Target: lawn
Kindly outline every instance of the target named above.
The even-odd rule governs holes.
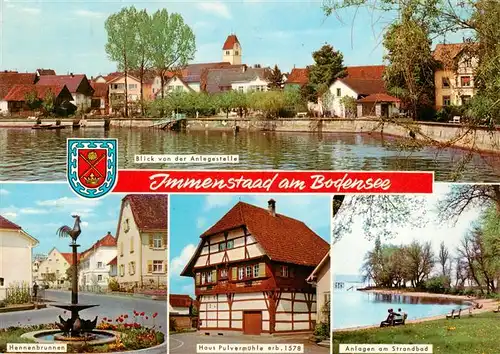
[[[499,338],[500,328],[500,314],[490,313],[485,313],[469,317],[462,317],[461,319],[449,320],[444,319],[396,327],[371,329],[345,332],[333,332],[333,352],[338,353],[338,344],[433,344],[433,354],[500,354],[500,342]]]

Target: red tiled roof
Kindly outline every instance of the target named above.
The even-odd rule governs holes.
[[[377,80],[367,79],[356,79],[348,77],[339,80],[345,84],[359,95],[369,95],[379,93],[386,93],[385,82],[381,79]]]
[[[397,98],[384,93],[375,93],[377,94],[372,94],[365,97],[361,99],[357,100],[357,102],[364,103],[385,102],[400,102],[400,99]]]
[[[199,237],[204,238],[219,233],[245,226],[257,241],[263,248],[267,256],[272,260],[308,266],[317,266],[329,249],[329,244],[302,222],[298,220],[276,213],[276,216],[272,216],[267,209],[262,208],[243,202],[239,202],[230,210],[214,225]],[[183,273],[187,271],[188,265]]]
[[[72,253],[61,253],[61,254],[70,265],[72,264]],[[80,260],[81,255],[79,252],[77,255],[77,262],[81,261]]]
[[[36,78],[36,73],[21,73],[9,71],[0,72],[0,99],[6,96],[7,94],[14,85],[34,85]]]
[[[43,99],[49,90],[57,97],[64,90],[65,86],[55,85],[36,85],[30,84],[32,85],[14,85],[7,94],[4,98],[5,101],[16,101],[21,102],[25,101],[25,95],[35,90],[39,99]]]
[[[381,80],[385,69],[385,65],[375,65],[371,66],[356,66],[346,67],[347,73],[347,78],[358,79],[370,79]]]
[[[154,230],[167,230],[168,200],[168,195],[128,195],[123,198],[123,201],[129,201],[134,218],[135,221],[138,227],[141,231]]]
[[[287,78],[286,83],[288,83],[304,85],[308,83],[308,79],[309,69],[307,68],[293,68]]]
[[[91,82],[91,85],[94,90],[93,98],[94,97],[107,97],[108,95],[108,89],[109,87],[107,83],[103,83]]]
[[[124,74],[121,72],[112,72],[114,73],[110,73],[107,75],[102,77],[107,81],[105,82],[108,82],[114,79],[115,78],[120,76]]]
[[[4,217],[0,215],[0,229],[6,229],[17,230],[21,230],[22,228],[18,225],[10,221]]]
[[[116,238],[112,236],[110,232],[108,232],[108,234],[103,237],[96,242],[90,247],[88,249],[84,251],[80,254],[82,258],[84,257],[91,252],[91,251],[96,250],[101,247],[116,247],[117,243]]]
[[[81,73],[77,75],[47,75],[41,76],[36,85],[57,85],[66,86],[71,93],[76,92],[81,83],[87,77]]]
[[[169,302],[172,307],[182,307],[189,308],[193,303],[193,299],[188,295],[184,295],[170,294],[169,297]]]
[[[224,43],[222,50],[230,50],[234,48],[234,44],[236,43],[240,44],[236,35],[229,35]]]
[[[56,75],[56,74],[55,70],[51,69],[37,69],[37,71],[39,74],[40,75]]]
[[[108,263],[107,265],[117,265],[117,256],[115,257],[109,262]]]

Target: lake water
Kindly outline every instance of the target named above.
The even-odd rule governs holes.
[[[409,170],[436,171],[436,180],[447,181],[451,180],[493,182],[500,179],[500,155],[474,156],[468,163],[463,173],[456,178],[455,173],[457,166],[466,153],[459,149],[438,150],[433,148],[424,148],[413,151],[402,151],[398,144],[402,139],[388,138],[382,143],[379,135],[336,133],[311,134],[301,133],[240,132],[236,136],[230,132],[210,131],[194,131],[178,133],[146,128],[141,129],[113,128],[108,131],[96,128],[53,130],[49,131],[13,128],[1,128],[0,133],[0,180],[54,181],[66,179],[66,139],[70,137],[91,138],[102,138],[107,137],[119,139],[119,168],[177,169],[273,169],[296,170]],[[219,164],[206,165],[198,164],[180,165],[138,164],[134,163],[134,154],[240,154],[240,163],[231,165]]]
[[[350,286],[355,284],[346,283],[344,290],[335,289],[333,295],[333,329],[342,329],[360,326],[379,325],[381,321],[385,320],[388,314],[387,310],[391,308],[396,311],[400,308],[408,314],[408,320],[411,320],[439,315],[444,315],[455,309],[468,307],[467,305],[460,302],[445,299],[431,298],[421,298],[398,295],[388,295],[371,293],[353,290],[347,291]]]

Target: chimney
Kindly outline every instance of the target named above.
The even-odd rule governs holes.
[[[109,230],[107,234],[107,235],[111,236],[111,232]]]
[[[276,215],[276,201],[274,199],[270,199],[268,202],[268,210],[271,216],[272,215],[274,218]]]
[[[73,77],[74,77],[74,75],[71,71],[70,76]]]

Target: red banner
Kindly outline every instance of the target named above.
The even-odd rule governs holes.
[[[434,176],[433,172],[356,172],[334,171],[219,171],[204,170],[202,171],[184,170],[119,170],[118,175],[118,181],[113,192],[118,193],[302,193],[369,194],[432,193]]]

